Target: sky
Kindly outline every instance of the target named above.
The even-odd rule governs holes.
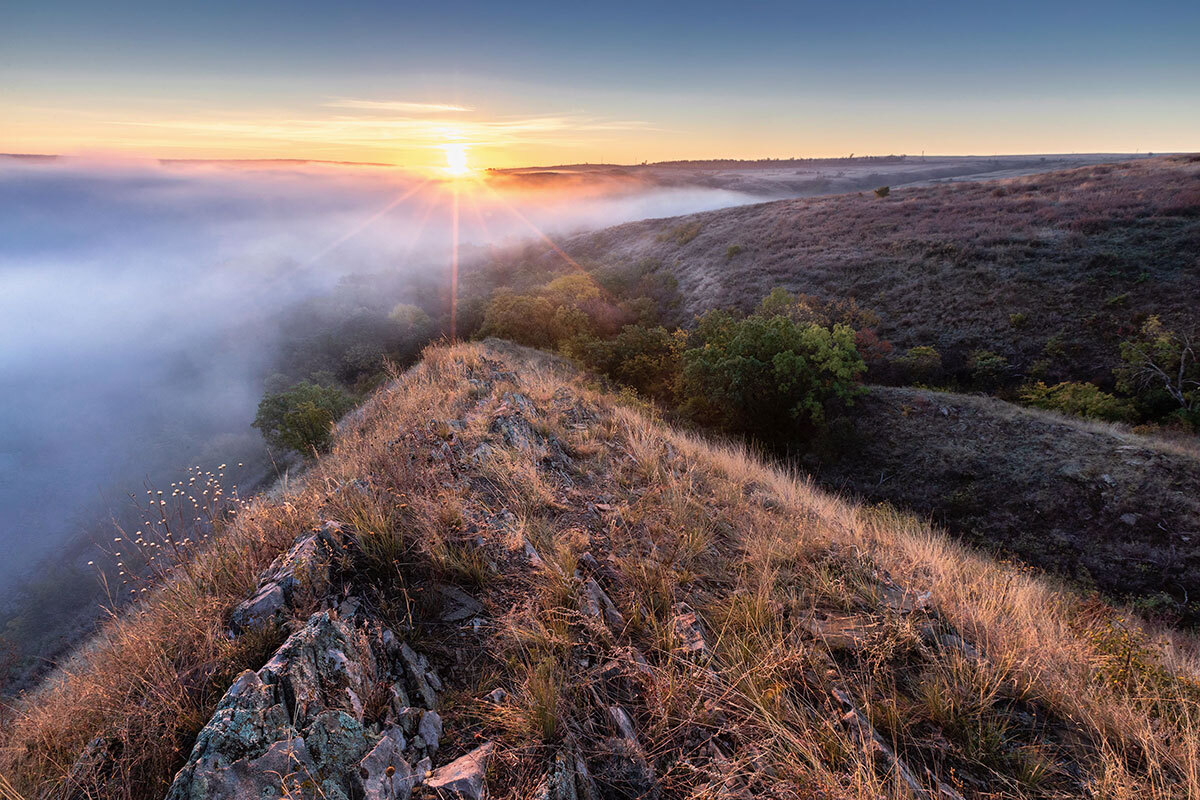
[[[7,0],[0,29],[0,152],[191,158],[297,158],[379,162],[417,168],[444,166],[448,153],[466,154],[472,167],[730,157],[743,158],[903,153],[954,154],[1183,151],[1200,149],[1200,4],[1192,0],[1146,0],[1142,2],[850,2],[630,3],[330,2],[326,0],[169,2],[70,0]]]

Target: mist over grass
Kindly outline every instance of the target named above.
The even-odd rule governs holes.
[[[439,285],[446,282],[453,197],[458,192],[461,241],[472,254],[535,236],[537,229],[552,236],[646,217],[672,215],[748,202],[749,196],[719,189],[662,186],[601,176],[565,187],[491,186],[484,180],[451,184],[392,169],[312,165],[165,164],[67,159],[39,162],[0,157],[0,521],[0,593],[28,579],[44,556],[80,561],[86,550],[68,550],[65,543],[106,533],[106,520],[148,481],[161,486],[188,465],[246,462],[247,468],[232,478],[252,479],[266,470],[263,445],[249,425],[282,337],[276,321],[285,310],[328,291],[352,273],[400,276],[392,285]]]

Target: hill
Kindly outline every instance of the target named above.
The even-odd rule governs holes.
[[[390,382],[341,423],[332,452],[291,485],[237,506],[227,524],[40,689],[7,712],[0,729],[0,774],[26,797],[459,797],[628,798],[637,797],[1185,797],[1200,793],[1200,671],[1192,638],[1151,629],[1135,618],[968,551],[910,517],[841,502],[735,448],[689,436],[599,390],[557,359],[497,342],[428,349],[421,364]]]
[[[812,470],[820,482],[873,502],[884,501],[935,520],[971,544],[1072,579],[1113,596],[1136,597],[1149,608],[1181,614],[1194,624],[1197,617],[1200,562],[1194,543],[1200,540],[1200,450],[1130,433],[1126,428],[1021,407],[993,398],[900,387],[875,386],[851,410],[853,431]]]
[[[880,198],[871,192],[775,202],[624,225],[570,239],[563,248],[579,262],[644,271],[649,264],[676,277],[681,301],[676,322],[715,307],[750,308],[777,285],[829,301],[851,298],[879,316],[878,334],[901,348],[935,346],[950,372],[962,370],[971,351],[983,348],[1007,357],[1013,378],[1031,374],[1051,380],[1096,380],[1108,386],[1119,357],[1117,343],[1151,313],[1172,324],[1196,314],[1200,279],[1200,156],[1171,156],[1083,167],[996,181],[937,184],[895,190]],[[547,252],[545,264],[554,264],[558,255]]]

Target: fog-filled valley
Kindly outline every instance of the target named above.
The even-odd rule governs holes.
[[[0,158],[0,389],[4,396],[0,427],[0,591],[6,607],[33,602],[46,605],[79,603],[99,586],[87,563],[96,557],[94,542],[112,539],[113,523],[135,515],[128,495],[163,488],[193,466],[208,470],[228,464],[227,481],[249,490],[288,465],[269,458],[258,432],[250,428],[266,377],[293,364],[298,340],[317,333],[323,318],[353,319],[357,305],[415,303],[442,326],[448,304],[451,233],[456,202],[463,269],[495,247],[642,218],[678,214],[750,202],[752,196],[724,190],[591,177],[568,187],[487,186],[481,177],[456,201],[457,185],[390,168],[277,163],[248,165]]]

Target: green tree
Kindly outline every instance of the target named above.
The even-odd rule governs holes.
[[[704,314],[691,337],[692,346],[683,353],[681,388],[687,408],[702,422],[770,438],[805,427],[822,426],[829,408],[849,404],[859,391],[858,378],[866,367],[856,348],[853,329],[841,323],[830,327],[801,322],[783,314],[755,314],[743,319],[723,310]]]
[[[991,388],[1000,383],[1008,372],[1009,366],[1008,359],[999,354],[986,350],[974,350],[969,354],[968,365],[971,370],[972,379],[979,388]]]
[[[591,370],[633,387],[646,396],[669,401],[674,396],[680,368],[680,358],[686,338],[682,331],[670,332],[662,327],[649,327],[638,325],[626,325],[616,337],[607,340],[589,336],[577,336],[567,340],[563,347],[564,352]]]
[[[1137,395],[1147,405],[1166,405],[1174,407],[1178,415],[1194,426],[1200,427],[1200,338],[1196,331],[1178,332],[1168,330],[1157,316],[1152,315],[1144,323],[1138,335],[1122,343],[1120,349],[1124,364],[1114,371],[1121,391]]]
[[[395,323],[400,333],[406,337],[421,338],[427,337],[432,326],[432,322],[428,314],[417,305],[402,303],[395,306],[389,314],[389,319]]]
[[[555,306],[545,297],[515,293],[510,290],[498,290],[486,307],[480,332],[481,336],[493,336],[532,346],[544,347],[556,344],[560,338],[558,324],[555,319]]]
[[[333,424],[355,405],[354,398],[339,387],[330,383],[318,383],[303,381],[283,391],[266,393],[260,402],[255,420],[252,425],[260,431],[270,445],[293,450],[308,456],[328,449],[331,442]]]

